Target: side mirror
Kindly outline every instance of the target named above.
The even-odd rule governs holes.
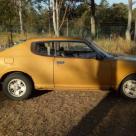
[[[99,54],[97,54],[96,57],[96,59],[101,60],[105,59],[103,58],[105,57]]]

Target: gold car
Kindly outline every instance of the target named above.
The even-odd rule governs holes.
[[[136,98],[136,58],[127,56],[114,56],[110,54],[105,52],[96,46],[96,44],[83,39],[77,38],[66,38],[44,38],[30,39],[20,44],[13,47],[0,52],[0,76],[3,90],[8,97],[15,100],[22,100],[28,98],[31,94],[34,89],[39,90],[52,90],[56,89],[59,90],[65,89],[95,90],[107,90],[112,88],[118,90],[125,96],[132,99]]]

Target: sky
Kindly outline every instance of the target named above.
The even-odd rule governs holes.
[[[128,0],[108,0],[108,1],[110,4],[111,5],[114,3],[122,3],[120,2],[127,4]],[[101,0],[96,0],[96,4],[97,2],[99,4]]]

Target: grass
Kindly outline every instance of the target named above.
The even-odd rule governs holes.
[[[135,53],[134,49],[135,45],[132,41],[131,43],[120,37],[119,38],[113,39],[112,40],[108,39],[102,39],[96,40],[96,42],[98,45],[99,46],[108,52],[118,54],[135,54]]]
[[[39,37],[44,36],[48,36],[44,34],[42,34],[40,35],[35,33],[23,34],[13,33],[13,41],[16,42],[22,40],[28,39],[34,37],[38,37],[41,36]],[[0,45],[5,45],[9,42],[10,38],[10,33],[0,33]]]

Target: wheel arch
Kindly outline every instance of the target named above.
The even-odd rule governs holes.
[[[1,78],[0,81],[1,82],[3,82],[6,77],[11,74],[16,73],[25,75],[25,76],[31,80],[33,87],[35,87],[34,81],[32,77],[28,74],[24,72],[20,71],[9,71],[11,72],[4,73]]]
[[[118,86],[118,90],[120,90],[121,86],[123,82],[123,81],[132,76],[133,78],[135,76],[136,78],[136,73],[131,73],[133,74],[129,74],[124,77],[121,81]]]

